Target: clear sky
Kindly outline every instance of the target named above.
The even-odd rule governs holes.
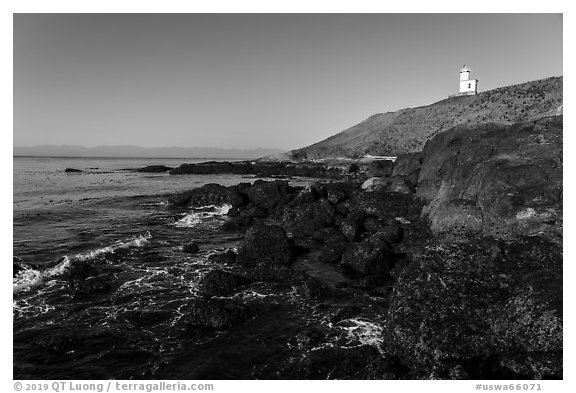
[[[481,91],[562,74],[562,15],[558,14],[14,14],[14,146],[26,146],[44,144],[117,145],[245,148],[276,147],[288,150],[317,142],[361,121],[374,113],[430,104],[457,92],[458,72],[463,63],[469,65]]]

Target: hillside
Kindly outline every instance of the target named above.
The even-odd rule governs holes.
[[[405,109],[394,112],[376,114],[358,124],[320,142],[277,156],[281,159],[304,160],[341,157],[360,157],[366,154],[389,156],[397,156],[404,153],[421,151],[426,141],[441,131],[460,124],[470,125],[489,122],[508,124],[559,114],[562,110],[563,94],[562,96],[563,76],[544,79],[482,92],[475,96],[466,96],[449,98],[427,106]]]

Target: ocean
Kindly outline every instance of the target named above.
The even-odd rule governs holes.
[[[286,359],[298,358],[298,350],[293,340],[303,327],[326,322],[314,317],[310,307],[286,284],[267,284],[233,295],[237,300],[263,301],[264,307],[274,304],[270,311],[237,327],[222,331],[188,328],[182,324],[182,311],[190,300],[198,296],[195,284],[208,270],[227,267],[208,261],[209,255],[236,249],[243,237],[243,233],[218,230],[226,218],[227,206],[208,206],[195,209],[170,207],[167,202],[167,195],[212,183],[229,185],[256,180],[235,175],[179,175],[140,173],[131,170],[149,165],[175,166],[195,160],[48,158],[15,157],[13,175],[13,249],[15,274],[13,278],[13,378],[18,379],[234,379],[298,377],[297,371],[286,371]],[[200,252],[192,255],[183,252],[182,245],[192,240],[200,244]],[[74,281],[74,272],[83,272],[87,282]],[[349,333],[346,326],[335,331],[341,336]],[[76,173],[65,173],[66,168],[81,169]],[[295,184],[306,184],[310,179],[300,179]],[[88,282],[93,290],[85,291]]]

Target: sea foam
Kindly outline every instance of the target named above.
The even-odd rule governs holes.
[[[232,207],[230,204],[225,204],[220,206],[210,205],[194,208],[192,212],[188,213],[174,224],[177,227],[188,227],[186,228],[194,227],[201,223],[207,219],[226,215]]]
[[[116,250],[136,247],[141,247],[147,243],[152,236],[148,231],[146,234],[133,239],[122,242],[118,242],[112,245],[97,249],[86,253],[82,253],[71,256],[65,256],[60,263],[50,268],[41,271],[31,268],[26,268],[20,272],[17,276],[13,278],[13,292],[15,293],[32,288],[41,284],[50,278],[59,276],[64,274],[75,261],[84,261],[94,259],[101,255],[114,253]]]

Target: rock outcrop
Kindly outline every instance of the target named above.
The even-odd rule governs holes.
[[[560,237],[562,233],[562,123],[562,117],[548,117],[536,121],[520,123],[510,126],[498,124],[486,124],[474,126],[459,126],[438,135],[427,143],[424,149],[416,196],[426,202],[423,213],[430,221],[432,230],[437,234],[458,231],[477,231],[499,238],[509,238],[519,234],[543,234]]]

